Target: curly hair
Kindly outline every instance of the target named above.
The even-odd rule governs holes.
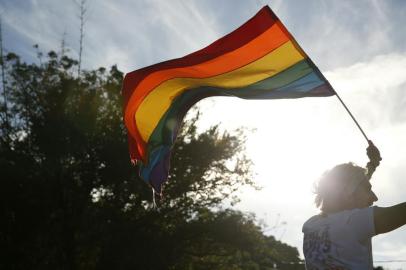
[[[339,203],[342,198],[342,195],[346,193],[349,195],[356,190],[355,189],[362,180],[366,179],[366,175],[367,171],[366,169],[356,165],[353,163],[344,163],[336,166],[330,170],[326,171],[321,177],[318,182],[314,185],[315,201],[316,206],[323,211],[328,211],[332,208],[334,204]]]

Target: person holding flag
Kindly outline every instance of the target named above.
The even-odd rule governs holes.
[[[406,202],[389,207],[382,207],[372,206],[378,199],[372,188],[370,178],[381,160],[380,153],[370,139],[367,154],[370,160],[365,169],[352,163],[341,164],[326,172],[321,178],[315,188],[315,204],[321,209],[321,213],[312,217],[304,223],[302,230],[304,234],[303,249],[307,270],[326,269],[349,269],[366,270],[373,269],[371,237],[392,231],[406,224]]]

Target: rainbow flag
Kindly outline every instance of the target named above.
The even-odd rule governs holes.
[[[212,96],[232,96],[248,99],[277,99],[330,96],[336,93],[329,83],[301,48],[269,7],[265,6],[252,18],[236,30],[216,41],[207,47],[181,58],[171,60],[143,68],[126,74],[123,85],[124,107],[124,121],[128,131],[130,154],[131,159],[140,165],[140,176],[160,194],[162,185],[168,175],[171,150],[181,123],[186,113],[195,103],[204,98]]]

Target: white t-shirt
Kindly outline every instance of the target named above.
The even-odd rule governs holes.
[[[371,239],[375,234],[373,211],[373,206],[368,208],[348,210],[328,215],[318,215],[314,216],[304,223],[302,230],[304,234],[303,248],[307,270],[339,270],[343,269],[366,270],[373,270]]]

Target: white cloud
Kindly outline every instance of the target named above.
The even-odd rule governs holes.
[[[355,64],[347,68],[338,69],[325,74],[337,91],[350,106],[354,108],[354,115],[367,116],[366,127],[374,129],[378,127],[381,128],[406,120],[406,97],[403,93],[406,82],[406,54],[388,54],[374,57],[368,62],[363,62]]]
[[[313,1],[295,2],[295,4],[286,4],[280,10],[280,17],[308,54],[324,70],[330,70],[337,67],[350,65],[355,62],[366,61],[375,55],[390,52],[400,45],[394,43],[395,39],[399,34],[393,32],[394,22],[402,21],[404,25],[405,18],[394,14],[397,7],[393,7],[384,1],[320,1]]]

